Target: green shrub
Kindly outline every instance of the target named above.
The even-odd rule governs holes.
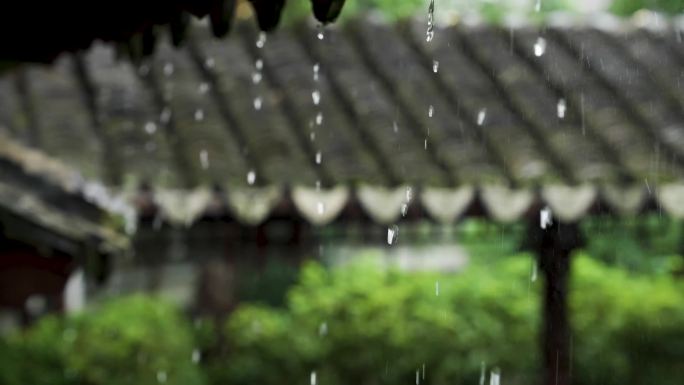
[[[463,275],[413,274],[385,270],[367,261],[328,271],[317,264],[310,264],[303,269],[300,282],[290,293],[286,311],[256,306],[244,306],[232,317],[226,327],[229,356],[217,360],[212,383],[281,385],[285,379],[292,383],[308,381],[313,371],[321,384],[393,384],[414,382],[417,370],[421,378],[424,364],[427,377],[420,382],[427,384],[465,383],[478,381],[483,363],[489,367],[498,366],[508,375],[508,383],[527,383],[537,372],[537,348],[538,302],[535,288],[529,281],[530,261],[526,258],[514,258],[500,264],[494,271],[473,267]],[[435,294],[439,281],[439,295]]]
[[[0,377],[5,385],[79,384],[96,385],[151,384],[192,385],[204,383],[200,371],[192,361],[192,355],[194,343],[190,327],[175,308],[156,299],[136,296],[107,303],[95,311],[68,318],[47,317],[24,333],[14,336],[7,341],[9,362]]]

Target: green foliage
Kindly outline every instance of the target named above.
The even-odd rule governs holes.
[[[575,260],[571,302],[575,335],[574,342],[576,383],[585,385],[640,384],[656,384],[665,385],[681,383],[681,374],[684,369],[684,304],[682,300],[682,283],[667,275],[652,276],[634,275],[620,269],[610,268],[586,257],[580,257]]]
[[[30,384],[34,385],[77,384],[101,385],[138,384],[181,384],[194,385],[204,383],[201,373],[191,360],[194,343],[190,329],[175,308],[155,299],[137,296],[111,302],[93,312],[67,318],[48,317],[24,333],[13,337],[8,342],[10,355],[7,368],[3,368],[0,382],[6,385]]]
[[[412,382],[425,363],[426,370],[425,384],[464,383],[478,381],[482,364],[500,367],[511,379],[530,380],[536,372],[537,354],[538,297],[529,280],[530,262],[528,258],[513,258],[499,264],[494,275],[484,267],[472,267],[466,275],[414,274],[384,270],[369,260],[329,271],[315,263],[303,268],[300,283],[290,292],[287,310],[278,310],[255,306],[242,307],[231,319],[226,327],[230,356],[216,361],[223,370],[214,370],[213,383],[280,385],[285,377],[293,382],[306,381],[314,370],[320,382],[327,384],[392,384]],[[439,281],[439,297],[435,294]]]
[[[650,9],[670,13],[681,13],[684,9],[684,0],[614,0],[611,9],[612,12],[621,15],[629,15],[641,9]]]

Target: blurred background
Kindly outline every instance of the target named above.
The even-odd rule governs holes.
[[[312,19],[310,1],[290,0],[277,31],[266,35],[258,31],[245,1],[237,5],[235,28],[223,41],[210,35],[208,17],[189,22],[195,29],[178,49],[162,31],[151,55],[138,57],[119,43],[102,43],[42,65],[11,62],[0,77],[0,385],[232,384],[479,384],[676,385],[684,379],[684,191],[678,183],[684,131],[683,51],[681,43],[683,0],[351,0],[333,26],[321,26]],[[482,187],[500,180],[495,167],[481,167],[469,147],[439,147],[440,127],[423,137],[406,128],[434,118],[462,144],[470,141],[464,131],[495,127],[471,141],[501,155],[514,190],[527,188],[520,198],[508,189],[493,198]],[[567,342],[555,362],[547,350],[550,303],[567,305]],[[407,185],[430,186],[443,170],[455,170],[476,188],[456,191],[445,200]],[[565,180],[564,168],[573,187],[590,185],[588,202],[558,193],[546,195],[545,187]],[[558,279],[555,258],[555,251],[571,253],[571,273]],[[542,143],[539,163],[521,138]],[[364,190],[363,182],[391,185],[394,189]],[[454,96],[433,101],[425,96],[433,91]],[[566,223],[580,239],[563,239]],[[603,158],[620,166],[604,174]],[[450,49],[464,53],[465,59],[442,54]],[[575,131],[558,139],[554,133],[569,127]],[[329,135],[314,127],[341,128]],[[458,39],[441,38],[456,28]],[[605,186],[625,188],[616,196]],[[558,25],[569,26],[568,32],[553,32]]]

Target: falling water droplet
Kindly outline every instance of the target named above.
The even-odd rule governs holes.
[[[157,129],[157,125],[153,122],[147,122],[144,127],[146,133],[150,135],[154,134],[155,133]]]
[[[399,129],[398,124],[395,120],[393,123],[393,131],[395,134],[398,133]]]
[[[319,79],[320,65],[319,63],[315,63],[313,67],[313,80],[317,82]]]
[[[208,169],[210,164],[209,161],[209,155],[207,151],[208,150],[202,149],[204,150],[201,150],[199,155],[200,157],[200,162],[203,169]]]
[[[163,108],[160,114],[160,122],[163,124],[168,124],[169,120],[170,122],[171,114],[171,110],[168,106]]]
[[[324,336],[327,335],[328,331],[328,327],[327,322],[322,322],[319,327],[319,334],[320,336]]]
[[[322,112],[318,112],[315,118],[315,122],[318,126],[322,125],[323,121],[323,114]]]
[[[401,213],[402,217],[405,217],[407,215],[408,211],[408,209],[409,205],[407,203],[403,203],[401,207]]]
[[[551,209],[547,206],[540,211],[540,225],[541,229],[545,229],[553,224],[553,221]]]
[[[425,380],[426,368],[425,362],[424,364],[423,362],[422,369],[422,380]]]
[[[430,0],[430,2],[428,10],[428,25],[426,35],[426,40],[427,42],[431,42],[433,40],[434,36],[434,13],[435,5],[434,0]]]
[[[174,67],[173,63],[168,62],[164,64],[163,71],[164,75],[167,76],[167,77],[172,75],[174,71]]]
[[[156,377],[158,382],[161,383],[166,383],[167,379],[167,375],[166,371],[165,371],[159,370],[161,371],[157,371]]]
[[[264,47],[266,43],[267,38],[267,34],[263,31],[259,33],[256,43],[256,47],[260,49]]]
[[[315,141],[316,137],[315,132],[310,132],[310,141],[313,142]]]
[[[396,241],[398,237],[398,235],[399,229],[397,225],[392,225],[394,226],[389,227],[387,233],[387,241],[388,245],[393,245]]]
[[[316,90],[315,89],[312,93],[312,97],[313,103],[314,105],[318,105],[320,104],[321,96],[320,91]]]
[[[252,75],[252,83],[256,85],[260,83],[263,77],[261,73],[262,72],[254,72]]]
[[[406,202],[411,202],[413,198],[413,188],[409,186],[410,187],[406,187],[405,194],[405,198]]]
[[[199,349],[194,349],[192,353],[192,362],[196,364],[200,362],[201,356]]]
[[[481,371],[480,376],[479,385],[485,385],[486,371],[486,366],[484,361],[482,361],[481,364]]]
[[[198,90],[198,92],[201,94],[205,94],[209,91],[210,87],[208,83],[207,82],[203,82],[199,85]]]
[[[438,296],[439,296],[440,290],[439,281],[436,281],[435,284],[435,295]]]
[[[195,121],[199,121],[197,122],[204,120],[204,113],[203,109],[197,109],[194,114],[194,117]]]
[[[316,164],[320,165],[322,161],[322,153],[319,151],[318,151],[315,156],[315,160]]]
[[[536,282],[538,274],[538,268],[537,263],[533,260],[531,275],[530,279],[531,279],[532,282]]]
[[[323,30],[320,30],[317,34],[317,38],[320,40],[324,40],[325,35],[324,34]]]
[[[536,57],[540,57],[544,54],[546,50],[547,44],[546,40],[542,37],[538,37],[534,45],[534,54]]]
[[[249,185],[254,185],[256,180],[256,173],[254,170],[250,170],[247,175],[247,181]]]
[[[486,118],[486,115],[487,111],[485,107],[478,112],[477,120],[477,124],[481,127],[484,123]]]
[[[261,110],[263,101],[261,97],[259,96],[255,98],[253,102],[254,109],[257,111]]]
[[[541,12],[542,2],[542,0],[536,0],[535,7],[535,12]]]
[[[215,61],[213,57],[209,57],[205,59],[205,63],[204,63],[206,68],[209,69],[213,69],[215,65]]]
[[[323,202],[317,202],[317,211],[318,215],[323,215],[325,212],[325,206]]]
[[[317,383],[317,375],[315,371],[312,371],[310,375],[310,385],[316,385]]]
[[[431,119],[433,117],[434,113],[434,106],[432,105],[430,105],[428,111],[428,115]]]
[[[438,73],[439,69],[439,65],[440,65],[439,61],[435,60],[433,62],[433,71],[434,73]]]
[[[500,381],[501,373],[499,368],[496,368],[492,370],[490,374],[490,384],[488,385],[500,385]]]
[[[562,119],[565,117],[567,108],[567,104],[565,98],[560,98],[557,104],[557,114],[558,118]]]

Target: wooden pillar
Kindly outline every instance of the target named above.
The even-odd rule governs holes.
[[[541,337],[543,364],[543,385],[571,385],[571,328],[569,319],[568,300],[569,283],[571,267],[571,254],[583,245],[579,224],[575,223],[571,224],[553,223],[541,228],[539,220],[530,222],[528,236],[528,247],[537,254],[539,267],[544,279]]]

